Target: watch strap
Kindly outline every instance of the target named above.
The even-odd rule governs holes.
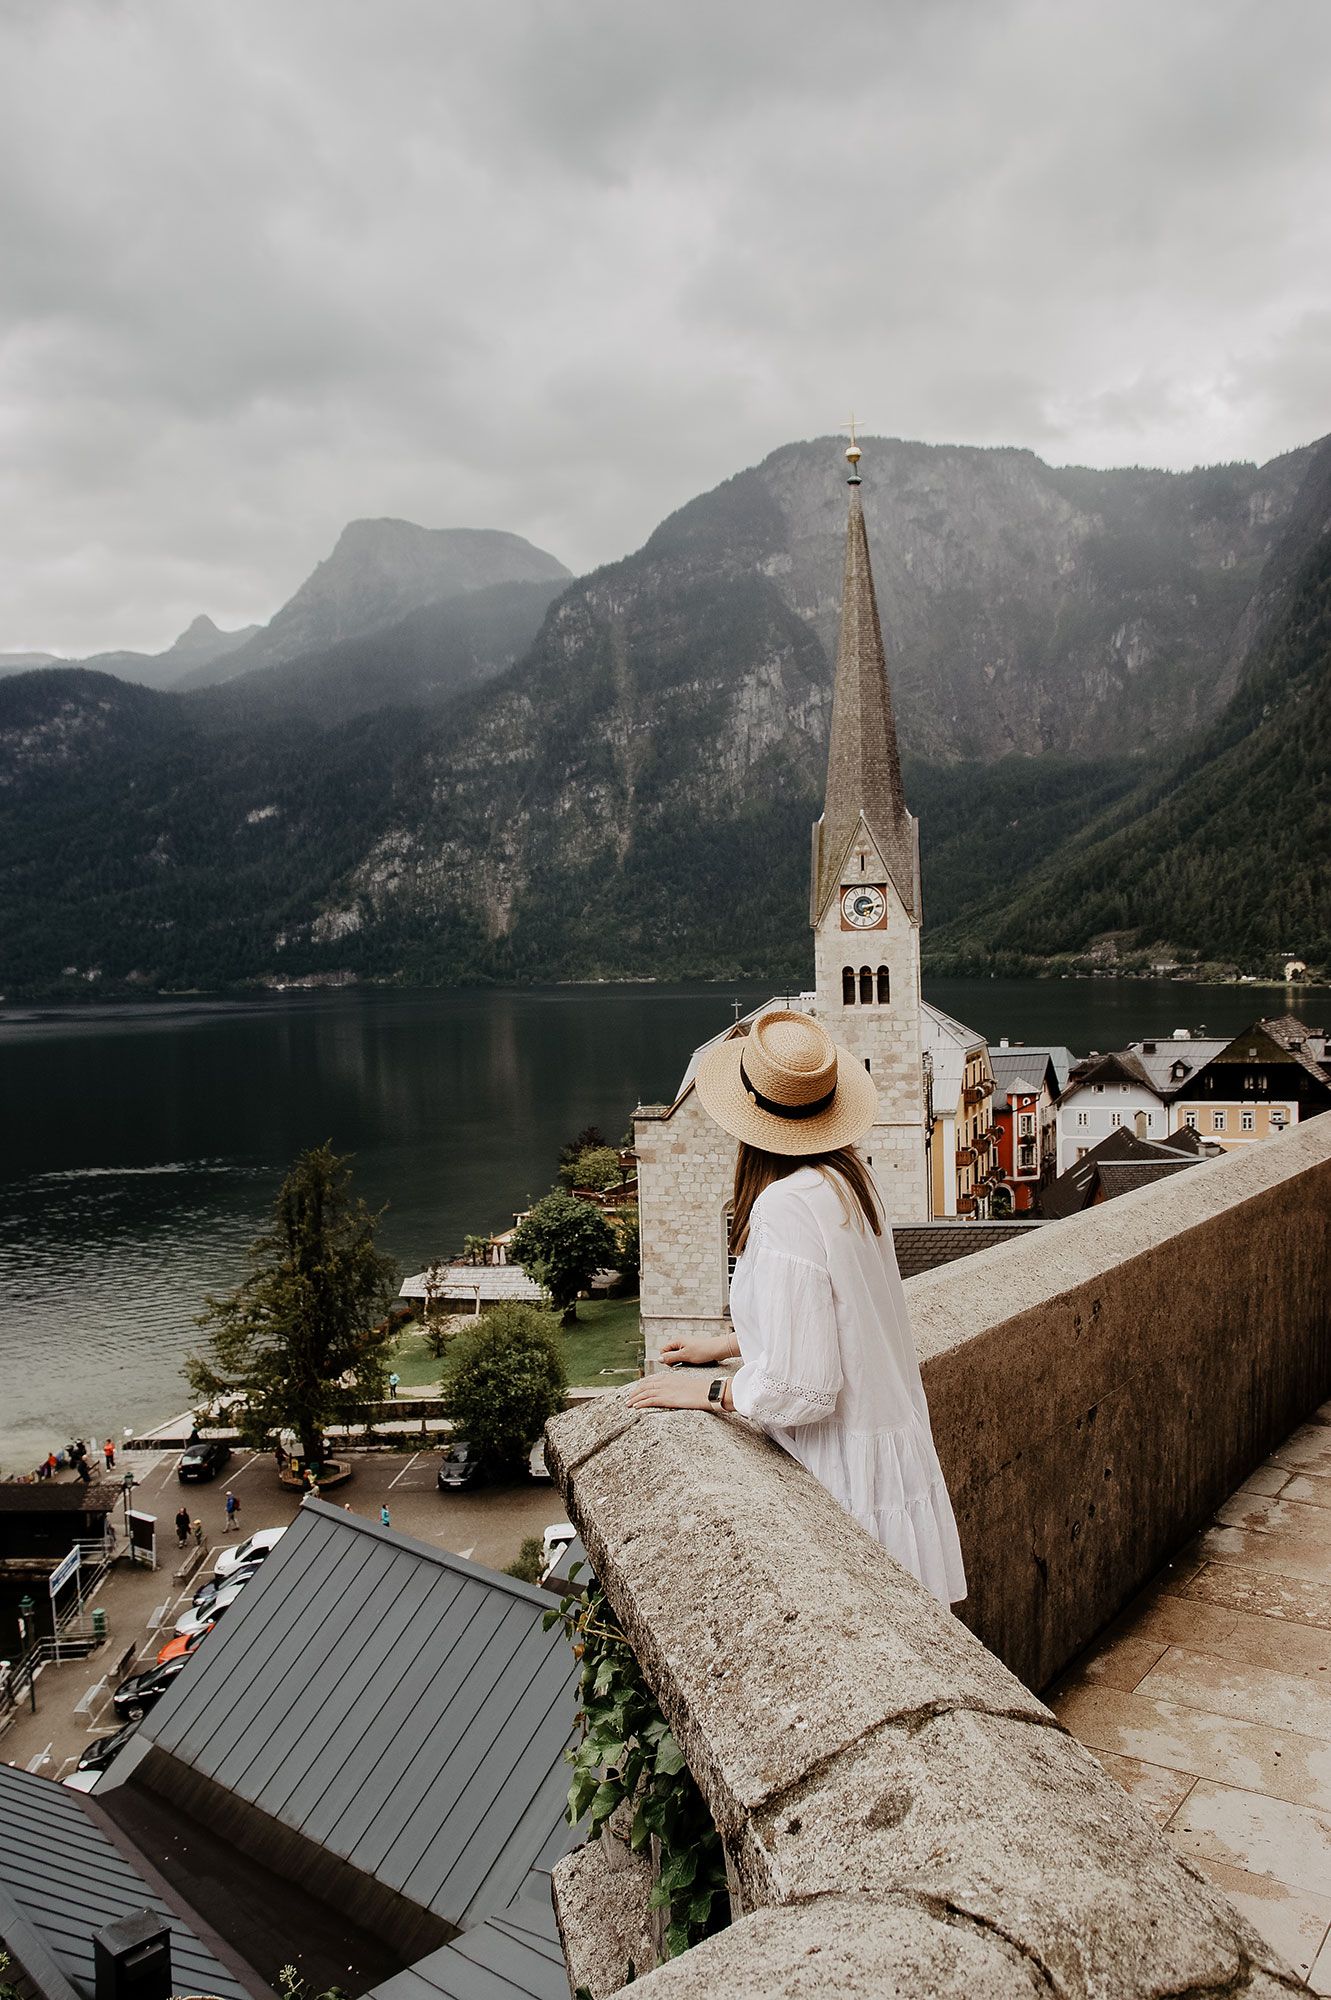
[[[708,1400],[709,1404],[724,1408],[724,1399],[725,1378],[719,1375],[710,1382],[708,1393]]]

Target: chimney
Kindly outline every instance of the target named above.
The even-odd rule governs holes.
[[[170,2000],[172,1989],[170,1921],[157,1911],[145,1909],[107,1925],[93,1935],[95,1974],[95,2000]]]

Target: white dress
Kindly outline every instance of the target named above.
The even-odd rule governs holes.
[[[819,1480],[882,1546],[944,1603],[960,1601],[967,1590],[955,1520],[936,1452],[885,1204],[882,1236],[873,1235],[841,1177],[806,1166],[766,1188],[753,1204],[748,1241],[731,1280],[731,1315],[743,1362],[732,1381],[733,1407],[754,1421]]]

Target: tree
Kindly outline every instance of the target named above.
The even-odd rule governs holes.
[[[569,1189],[580,1188],[603,1191],[619,1185],[623,1178],[617,1152],[609,1146],[587,1147],[562,1161],[558,1169],[559,1178]]]
[[[616,1227],[618,1232],[620,1265],[624,1272],[634,1280],[638,1280],[640,1269],[640,1244],[639,1211],[637,1203],[626,1203],[616,1218]],[[636,1282],[631,1289],[637,1290]]]
[[[561,1168],[581,1154],[589,1150],[605,1148],[608,1143],[600,1128],[591,1123],[563,1145],[559,1154],[559,1164]]]
[[[528,1305],[507,1302],[494,1306],[460,1333],[455,1344],[453,1366],[442,1390],[441,1409],[458,1436],[466,1438],[482,1455],[505,1467],[517,1467],[551,1416],[564,1406],[567,1377],[561,1345],[548,1315]]]
[[[619,1244],[613,1228],[598,1207],[557,1190],[538,1201],[512,1234],[509,1257],[548,1288],[556,1306],[562,1308],[565,1327],[576,1323],[576,1299],[598,1269],[618,1264]]]
[[[470,1265],[482,1265],[488,1262],[490,1247],[490,1239],[489,1235],[468,1234],[464,1237],[463,1250],[463,1261]]]
[[[325,1425],[352,1419],[363,1403],[381,1396],[393,1332],[386,1318],[398,1277],[393,1261],[373,1248],[378,1216],[349,1198],[350,1162],[327,1144],[300,1154],[276,1197],[273,1229],[250,1246],[250,1273],[229,1296],[209,1300],[197,1323],[210,1328],[211,1359],[190,1357],[185,1370],[195,1397],[208,1402],[239,1392],[244,1400],[237,1415],[242,1442],[262,1449],[284,1428],[299,1434],[304,1458],[316,1467],[323,1459]]]

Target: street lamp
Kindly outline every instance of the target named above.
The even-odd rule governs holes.
[[[27,1656],[27,1665],[31,1712],[36,1714],[34,1662],[32,1656],[32,1649],[35,1645],[36,1633],[35,1619],[36,1605],[31,1595],[25,1593],[18,1603],[17,1608],[21,1643]]]

